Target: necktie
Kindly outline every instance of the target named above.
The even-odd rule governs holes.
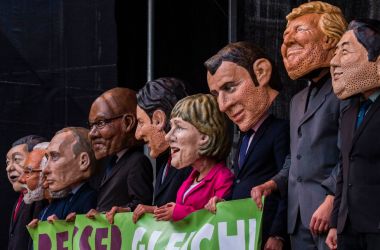
[[[309,90],[306,103],[304,112],[306,113],[308,108],[309,108],[310,104],[312,100],[315,96],[317,92],[318,88],[317,90],[317,87],[313,86],[311,86],[310,85]]]
[[[239,163],[238,165],[240,170],[243,165],[245,160],[247,150],[249,145],[249,141],[251,137],[254,132],[254,130],[252,129],[248,131],[244,134],[240,148],[239,155]]]
[[[13,220],[15,221],[17,217],[17,215],[24,197],[23,193],[21,191],[21,193],[18,199],[15,209],[13,216]]]
[[[372,103],[373,102],[369,99],[367,99],[367,100],[361,103],[358,114],[357,118],[356,127],[357,129],[360,126],[363,121],[367,111],[369,107]]]

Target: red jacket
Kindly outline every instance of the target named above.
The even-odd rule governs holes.
[[[193,212],[204,208],[207,203],[213,196],[217,196],[221,198],[225,197],[230,193],[234,178],[234,176],[230,170],[223,163],[219,163],[214,166],[200,183],[191,190],[189,192],[186,196],[183,203],[183,196],[186,191],[191,186],[198,174],[198,170],[193,170],[190,175],[183,183],[177,192],[176,203],[173,213],[172,219],[175,221],[181,220],[188,215]]]

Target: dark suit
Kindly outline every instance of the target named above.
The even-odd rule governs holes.
[[[133,211],[138,204],[143,204],[148,205],[152,204],[153,184],[153,170],[150,161],[143,153],[138,151],[138,149],[129,149],[117,162],[112,168],[111,172],[102,181],[99,188],[98,193],[97,210],[101,212],[104,211],[108,211],[114,206],[130,207]]]
[[[87,213],[90,209],[96,208],[97,194],[95,190],[86,182],[79,188],[75,194],[71,194],[66,197],[58,199],[54,199],[41,213],[39,217],[40,220],[46,220],[51,215],[55,214],[58,218],[62,220],[66,218],[66,216],[72,212],[79,214],[83,214]]]
[[[41,201],[35,202],[31,204],[25,204],[23,200],[20,205],[16,219],[13,220],[14,207],[13,211],[10,224],[9,233],[8,250],[13,250],[28,249],[28,244],[31,239],[27,230],[25,226],[35,218],[37,218],[45,203]]]
[[[370,233],[379,235],[380,231],[380,150],[380,100],[379,96],[372,105],[365,116],[362,124],[355,130],[356,119],[358,112],[359,102],[358,97],[352,106],[343,113],[341,127],[341,145],[340,170],[337,181],[336,196],[334,202],[331,225],[337,228],[338,233],[345,233],[345,227],[348,223],[357,233]]]
[[[330,77],[323,84],[314,98],[309,101],[308,107],[305,113],[305,107],[309,87],[304,89],[293,97],[291,102],[290,115],[291,156],[287,157],[283,170],[274,178],[281,192],[288,192],[288,232],[293,234],[299,213],[304,226],[308,228],[312,215],[324,200],[327,194],[334,194],[338,167],[339,152],[338,143],[339,118],[342,110],[348,105],[340,101],[333,93]]]
[[[193,169],[191,167],[187,167],[182,169],[177,169],[172,166],[169,167],[167,174],[162,184],[161,182],[166,164],[165,162],[159,170],[156,180],[154,194],[154,205],[161,206],[170,202],[175,202],[176,198],[177,192],[179,188],[189,175]]]
[[[286,156],[289,152],[289,125],[287,121],[278,119],[271,115],[261,124],[256,132],[248,149],[246,158],[241,168],[238,167],[238,158],[239,152],[237,152],[234,162],[234,171],[236,176],[232,190],[232,199],[240,199],[250,197],[250,192],[253,187],[264,183],[272,178],[282,167]],[[286,228],[286,200],[280,198],[278,194],[273,194],[266,198],[264,210],[262,242],[265,243],[269,236],[276,236],[287,237]],[[238,147],[240,149],[241,138]]]

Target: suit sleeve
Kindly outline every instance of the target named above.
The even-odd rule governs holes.
[[[289,136],[289,126],[285,126],[276,137],[274,144],[274,152],[278,173],[271,179],[276,182],[279,191],[282,197],[287,197],[288,182],[289,170],[291,163],[291,156],[289,152],[289,145],[290,141]]]
[[[277,210],[270,231],[270,236],[279,236],[283,238],[287,238],[287,195],[282,195],[279,199]],[[286,126],[282,127],[279,134],[275,137],[274,146],[274,154],[276,162],[276,166],[278,171],[282,171],[282,167],[286,159],[289,154],[289,128],[288,123]],[[287,190],[287,186],[287,181],[282,184],[286,186],[281,188]],[[289,175],[287,171],[286,176]],[[286,191],[282,193],[287,193]]]
[[[286,197],[287,196],[288,186],[289,170],[291,163],[291,154],[289,153],[286,157],[282,168],[272,179],[276,184],[279,191],[282,197]]]
[[[149,160],[146,156],[143,155],[137,159],[128,177],[127,182],[129,194],[132,198],[130,202],[125,206],[131,208],[132,212],[136,208],[138,204],[152,205],[153,189],[153,171],[152,166]]]
[[[330,223],[331,228],[337,228],[338,214],[341,202],[342,197],[343,179],[343,173],[342,164],[339,164],[339,171],[337,179],[336,187],[336,191],[334,201],[333,208],[331,216]]]
[[[335,195],[336,191],[337,179],[339,172],[339,166],[340,164],[339,159],[335,167],[332,171],[329,177],[324,180],[321,184],[326,190],[328,194]],[[350,100],[345,100],[340,102],[340,113],[338,122],[339,130],[340,132],[341,125],[341,121],[343,113],[347,110],[347,108],[351,106],[352,102],[351,98]],[[337,146],[340,150],[341,146],[341,136],[339,131],[337,141]]]

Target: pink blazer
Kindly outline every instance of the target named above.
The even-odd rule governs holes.
[[[191,213],[198,210],[203,209],[209,200],[212,196],[217,196],[221,198],[225,197],[230,193],[233,182],[234,176],[230,170],[222,163],[218,163],[211,169],[204,179],[187,194],[183,203],[183,196],[186,191],[191,185],[198,174],[198,171],[193,170],[190,175],[183,183],[177,192],[176,203],[173,213],[172,217],[173,221],[177,221],[182,219]]]

